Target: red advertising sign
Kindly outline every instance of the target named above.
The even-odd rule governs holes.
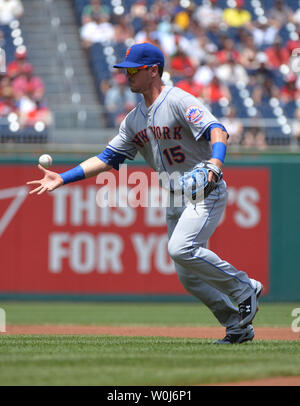
[[[165,209],[161,207],[99,207],[96,203],[98,198],[104,198],[100,191],[102,185],[96,184],[96,178],[91,179],[65,186],[52,193],[46,193],[40,196],[28,194],[29,189],[25,181],[40,178],[40,173],[35,167],[25,166],[2,165],[0,183],[0,255],[1,259],[0,292],[41,293],[139,294],[186,294],[177,277],[174,266],[167,253],[168,240],[165,223]],[[228,204],[223,219],[209,243],[210,248],[237,268],[246,271],[250,277],[257,278],[268,288],[269,259],[269,171],[265,168],[225,168],[225,177],[228,187]],[[147,168],[130,166],[127,173],[134,178],[134,171],[142,172],[149,181],[152,172]],[[60,173],[68,168],[57,166],[52,169]],[[117,179],[117,172],[109,173]]]

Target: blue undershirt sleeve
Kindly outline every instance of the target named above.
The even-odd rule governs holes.
[[[227,133],[227,139],[229,138],[229,134],[228,134],[226,129],[222,124],[218,123],[213,123],[206,129],[203,135],[204,138],[205,136],[205,139],[210,140],[210,137],[212,129],[217,128],[219,128]]]
[[[106,148],[102,153],[97,156],[99,159],[107,164],[112,166],[114,169],[119,170],[119,165],[123,163],[125,161],[126,157],[125,155],[115,152],[108,148]]]

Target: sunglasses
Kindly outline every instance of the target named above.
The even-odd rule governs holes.
[[[130,75],[133,75],[137,73],[138,71],[150,68],[152,66],[141,66],[143,67],[131,68],[126,68],[126,72]]]

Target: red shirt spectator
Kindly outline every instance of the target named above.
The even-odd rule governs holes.
[[[172,72],[172,76],[185,76],[190,70],[194,70],[194,67],[190,57],[187,56],[185,52],[180,49],[179,48],[175,55],[171,58],[170,63],[170,67]]]
[[[7,76],[13,79],[23,72],[24,68],[25,67],[29,65],[33,68],[33,66],[28,62],[27,57],[27,53],[25,49],[22,49],[15,52],[15,60],[11,61],[7,66]]]
[[[273,46],[270,47],[265,50],[265,53],[267,57],[268,65],[272,68],[277,69],[283,64],[287,64],[289,63],[290,53],[286,47],[281,47],[281,45],[280,41],[276,41]]]
[[[37,76],[33,76],[33,70],[32,65],[28,64],[23,69],[23,73],[13,80],[12,85],[13,89],[16,94],[29,94],[35,99],[41,99],[44,94],[44,85],[41,79]]]
[[[228,99],[229,102],[231,99],[231,95],[228,88],[220,83],[220,82],[216,76],[212,79],[212,80],[208,85],[204,87],[203,92],[204,98],[207,102],[211,103],[215,103],[219,101],[220,99],[224,97]]]
[[[199,84],[193,81],[191,82],[188,80],[183,79],[183,80],[176,83],[176,87],[178,87],[187,92],[191,94],[197,98],[201,98],[202,96],[203,91],[203,87]]]
[[[191,70],[186,70],[186,77],[178,82],[177,81],[176,86],[198,98],[202,97],[203,90],[203,86],[199,83],[195,82],[193,76],[195,72],[194,69],[189,69]]]
[[[239,52],[235,50],[231,51],[223,50],[219,50],[216,55],[218,60],[221,64],[226,63],[230,60],[232,59],[236,62],[239,60],[240,56]]]
[[[235,49],[235,45],[233,41],[229,38],[226,38],[223,43],[223,48],[217,52],[216,56],[217,56],[218,61],[222,64],[227,62],[232,59],[236,62],[240,59],[240,55],[238,51]]]

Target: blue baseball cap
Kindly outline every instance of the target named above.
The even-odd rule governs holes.
[[[151,66],[156,65],[164,67],[164,56],[161,50],[157,47],[149,43],[142,43],[140,44],[136,44],[127,50],[125,60],[122,62],[114,66],[114,68],[135,68]]]

